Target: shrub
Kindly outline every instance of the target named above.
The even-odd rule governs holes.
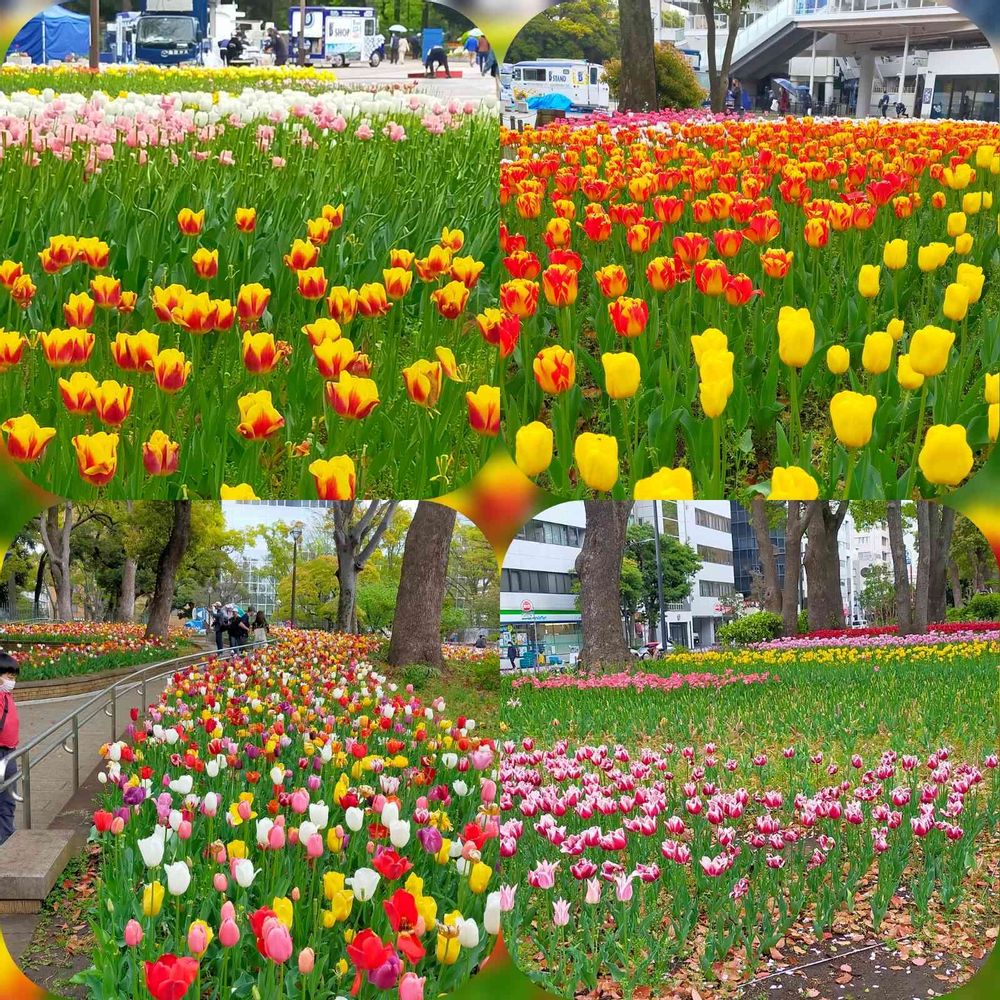
[[[962,620],[979,621],[993,621],[1000,620],[1000,593],[983,593],[975,595],[968,600],[963,609],[968,617]]]
[[[783,621],[781,616],[772,612],[758,612],[733,621],[720,627],[717,632],[717,639],[724,645],[743,645],[760,642],[765,642],[780,637],[783,630]]]
[[[797,630],[799,634],[805,634],[809,632],[808,611],[804,609],[799,611],[797,618]]]
[[[693,69],[685,56],[671,43],[656,45],[654,54],[655,65],[657,102],[660,110],[700,107],[707,95],[700,85]],[[617,99],[621,74],[621,59],[611,59],[605,65],[605,74],[611,95]]]

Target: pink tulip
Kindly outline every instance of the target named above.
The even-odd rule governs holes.
[[[182,820],[178,827],[177,834],[178,838],[182,840],[188,840],[192,835],[192,824],[186,820]]]
[[[189,950],[196,956],[203,954],[206,950],[208,945],[208,938],[206,930],[201,924],[193,923],[189,928],[187,941]]]
[[[125,927],[124,936],[125,943],[127,947],[134,948],[138,947],[142,942],[144,934],[141,926],[138,921],[134,919],[130,919]]]
[[[566,926],[569,922],[569,903],[565,900],[560,898],[553,902],[553,926],[560,927]]]
[[[602,885],[598,879],[595,878],[587,880],[587,888],[584,902],[588,905],[595,905],[600,902],[602,894]]]
[[[286,838],[284,828],[280,826],[276,825],[271,827],[268,833],[268,847],[273,850],[279,850],[284,847]]]
[[[229,900],[226,900],[221,907],[220,916],[221,921],[231,920],[235,922],[236,916],[235,906],[233,902]]]
[[[219,872],[214,875],[213,881],[214,887],[218,892],[223,893],[227,891],[228,887],[228,880],[225,874],[221,872]]]
[[[419,977],[413,972],[407,972],[402,977],[399,984],[399,1000],[423,1000],[425,979],[424,977]]]
[[[318,833],[315,833],[310,836],[306,846],[307,856],[312,859],[318,858],[323,855],[324,847],[322,835]]]
[[[290,796],[290,804],[292,811],[298,814],[302,814],[307,811],[309,804],[309,795],[304,789],[298,789]]]
[[[266,957],[278,964],[283,963],[289,959],[293,952],[293,942],[288,928],[276,918],[270,917],[264,921],[262,938],[263,950]]]
[[[240,932],[237,925],[233,919],[224,919],[220,926],[219,935],[219,940],[221,945],[226,948],[232,948],[237,944],[240,938]]]
[[[243,821],[246,822],[250,820],[252,809],[251,803],[242,799],[238,804],[237,809],[238,814]]]
[[[312,948],[308,947],[301,950],[298,957],[298,967],[300,974],[304,976],[309,974],[313,971],[315,963],[315,954]]]

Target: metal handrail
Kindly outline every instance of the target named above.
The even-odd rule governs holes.
[[[147,705],[147,687],[150,682],[174,673],[180,664],[217,658],[233,651],[248,651],[282,641],[274,637],[260,642],[248,642],[243,645],[222,650],[207,650],[146,665],[100,691],[74,711],[7,756],[3,762],[23,760],[23,765],[17,773],[0,781],[0,793],[12,787],[19,779],[22,783],[24,823],[25,829],[31,829],[31,768],[38,765],[54,751],[60,749],[73,756],[73,794],[80,789],[80,728],[102,712],[111,720],[111,743],[119,738],[118,714],[118,697],[132,688],[141,694],[141,705]],[[35,758],[30,757],[32,749],[54,736],[58,738]],[[58,737],[67,725],[70,729],[60,743]],[[96,705],[89,715],[82,715]]]

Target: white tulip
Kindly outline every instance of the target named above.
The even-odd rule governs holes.
[[[285,770],[283,766],[279,765],[275,765],[271,770],[270,775],[272,784],[277,785],[282,785],[285,777]]]
[[[463,857],[459,857],[456,861],[456,868],[459,874],[463,876],[468,876],[471,871],[471,862],[467,859]]]
[[[238,885],[242,888],[247,888],[251,886],[257,874],[250,859],[243,858],[237,860],[233,866],[233,873]]]
[[[394,847],[398,848],[402,848],[406,846],[410,839],[410,823],[407,821],[398,820],[389,824],[390,840]]]
[[[258,845],[263,846],[267,846],[269,833],[274,825],[274,821],[267,817],[257,819],[256,826],[256,840]]]
[[[459,757],[456,753],[444,753],[441,758],[442,766],[449,769],[454,769],[457,765]]]
[[[352,888],[355,898],[362,902],[370,900],[374,895],[380,880],[380,875],[372,869],[365,867],[357,869],[352,879],[346,881]]]
[[[168,745],[173,745],[177,743],[180,737],[176,729],[172,728],[164,731],[164,742]]]
[[[453,782],[452,787],[456,795],[463,798],[469,794],[469,789],[467,783],[463,780],[460,779]]]
[[[168,824],[171,830],[175,832],[179,829],[180,825],[183,820],[183,815],[180,810],[172,809],[168,815]]]
[[[345,820],[349,829],[354,832],[360,831],[364,824],[364,813],[358,807],[349,807],[346,811],[345,816]]]
[[[220,766],[217,759],[214,759],[207,762],[205,768],[207,776],[214,779],[218,775]]]
[[[166,831],[164,827],[158,825],[149,837],[137,840],[137,844],[144,863],[148,868],[154,868],[162,862],[164,852]]]
[[[202,811],[206,816],[213,817],[217,814],[220,802],[220,797],[218,793],[214,792],[208,792],[204,797],[202,805]]]
[[[323,801],[309,804],[309,816],[310,820],[318,830],[326,829],[329,821],[329,808]]]
[[[306,820],[299,825],[298,832],[299,842],[303,845],[307,844],[309,840],[313,835],[318,833],[318,829],[313,822]]]
[[[165,865],[164,870],[167,877],[167,889],[171,895],[178,896],[183,895],[189,887],[191,880],[191,871],[186,862],[181,861]]]
[[[461,922],[458,937],[461,947],[468,949],[476,948],[479,944],[480,936],[478,925],[474,919],[470,918],[463,918]]]
[[[485,931],[488,935],[495,936],[500,933],[501,925],[500,894],[498,890],[488,894],[485,907],[483,921]]]
[[[399,819],[399,806],[396,802],[387,801],[384,806],[381,815],[381,820],[383,826],[390,827]]]

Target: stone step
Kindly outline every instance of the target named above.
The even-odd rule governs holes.
[[[82,829],[17,830],[0,848],[0,914],[29,913],[38,912],[62,871],[73,856],[81,850],[86,841],[86,834]]]

